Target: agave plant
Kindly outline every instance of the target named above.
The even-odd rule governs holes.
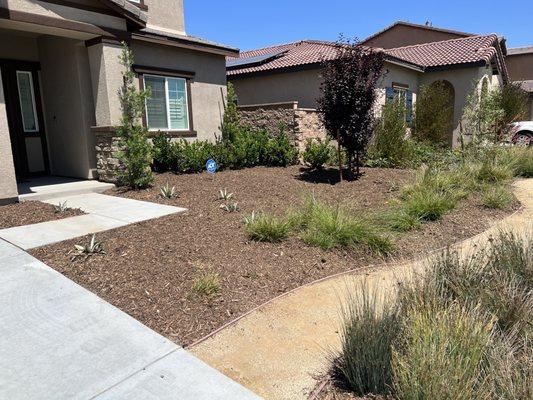
[[[176,189],[174,186],[170,187],[167,182],[167,184],[160,189],[160,193],[163,198],[171,199],[178,196],[178,194]]]
[[[70,207],[67,206],[67,201],[63,201],[65,202],[60,202],[56,205],[54,205],[54,212],[57,213],[61,213],[70,210]]]
[[[233,193],[229,193],[227,189],[225,188],[219,190],[219,199],[227,201],[232,199],[234,196],[234,194]]]
[[[235,212],[240,211],[240,209],[238,205],[238,203],[234,202],[232,203],[222,204],[221,207],[224,210],[228,212]]]
[[[74,245],[76,254],[72,257],[72,261],[80,257],[85,257],[85,259],[92,255],[97,254],[105,254],[102,242],[97,240],[95,234],[93,234],[90,241],[88,243],[81,245]]]

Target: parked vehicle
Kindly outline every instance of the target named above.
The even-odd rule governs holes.
[[[511,133],[510,137],[512,145],[523,146],[529,146],[533,144],[533,121],[523,121],[519,122],[511,123]]]

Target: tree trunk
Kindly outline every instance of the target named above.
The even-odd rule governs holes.
[[[356,170],[356,177],[359,178],[360,170],[359,166],[360,164],[360,155],[358,151],[357,150],[355,154]]]
[[[342,176],[342,159],[340,141],[340,133],[341,132],[337,131],[337,135],[338,153],[339,173],[339,179],[341,183],[343,179]]]

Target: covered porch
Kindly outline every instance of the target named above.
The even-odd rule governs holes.
[[[109,107],[107,91],[102,91],[100,87],[106,87],[110,73],[105,70],[104,51],[114,62],[120,50],[119,44],[109,45],[89,42],[96,34],[16,22],[0,18],[0,204],[18,200],[18,195],[25,195],[24,190],[34,179],[44,177],[56,177],[92,180],[97,178],[94,134],[90,128],[96,125],[108,125]],[[96,107],[101,111],[102,121],[98,121]],[[120,75],[120,70],[113,65],[116,72],[110,76]]]

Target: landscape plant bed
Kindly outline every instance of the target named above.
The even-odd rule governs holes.
[[[313,193],[317,199],[333,204],[341,204],[352,212],[360,214],[375,213],[388,209],[388,201],[398,195],[398,188],[413,178],[413,172],[405,170],[381,169],[364,169],[362,179],[333,185],[337,178],[335,171],[308,174],[297,166],[286,168],[270,168],[262,167],[211,174],[177,175],[168,173],[156,175],[153,187],[142,191],[112,190],[108,194],[188,208],[187,212],[144,222],[97,234],[104,247],[105,254],[97,254],[71,261],[71,254],[75,244],[84,244],[90,240],[90,236],[32,250],[33,255],[155,330],[184,346],[188,345],[255,307],[279,295],[304,284],[341,272],[417,256],[479,233],[517,208],[516,203],[504,210],[484,209],[475,195],[463,201],[440,221],[424,223],[420,230],[391,235],[395,250],[385,259],[364,246],[347,249],[324,250],[306,245],[295,234],[279,243],[261,243],[250,241],[243,228],[243,219],[253,211],[280,215],[301,203],[305,193]],[[220,208],[219,190],[224,188],[235,195],[230,203],[237,202],[240,212],[229,212]],[[167,184],[176,188],[179,197],[168,199],[161,197],[160,188]]]
[[[59,212],[56,211],[54,205],[36,201],[26,201],[24,202],[11,204],[0,207],[0,229],[8,228],[27,225],[50,221],[57,220],[84,214],[84,212],[78,209],[69,209]]]

